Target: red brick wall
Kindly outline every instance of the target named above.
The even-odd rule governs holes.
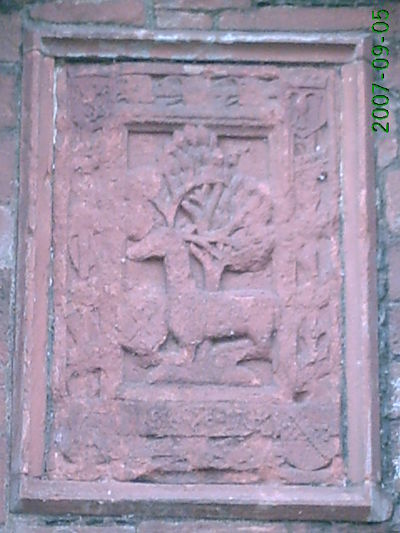
[[[32,533],[53,532],[109,533],[113,532],[164,533],[214,532],[219,533],[309,533],[326,531],[339,532],[379,532],[400,531],[400,506],[396,508],[390,524],[370,525],[312,523],[256,523],[204,521],[145,521],[138,524],[134,516],[114,519],[60,517],[59,520],[41,517],[20,517],[8,514],[9,422],[11,407],[11,371],[13,355],[13,335],[14,321],[13,308],[15,249],[16,200],[18,189],[18,146],[21,68],[20,57],[21,17],[54,22],[75,22],[112,23],[144,27],[202,29],[289,30],[300,23],[305,30],[343,31],[369,28],[371,14],[368,8],[340,8],[316,7],[305,9],[286,7],[287,17],[277,16],[276,8],[256,5],[269,3],[249,0],[153,0],[103,0],[101,8],[93,3],[83,7],[76,1],[67,0],[59,7],[52,2],[35,4],[0,16],[0,525],[0,530]],[[400,6],[397,2],[386,6],[391,11],[390,68],[386,81],[391,91],[390,104],[390,135],[376,135],[376,152],[379,229],[379,243],[378,262],[379,267],[382,433],[384,482],[396,501],[396,491],[400,489],[400,182],[399,138],[400,116]],[[3,10],[7,5],[17,7],[25,2],[3,2]]]

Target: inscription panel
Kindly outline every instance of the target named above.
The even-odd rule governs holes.
[[[266,482],[339,484],[344,477],[340,421],[341,346],[340,309],[339,183],[334,117],[336,72],[329,68],[280,68],[260,66],[123,64],[108,65],[67,65],[58,70],[54,202],[54,341],[52,346],[51,431],[46,452],[46,467],[49,479],[144,481],[162,483],[255,483]]]

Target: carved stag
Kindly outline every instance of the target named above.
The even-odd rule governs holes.
[[[184,130],[175,132],[172,141],[166,147],[160,161],[160,189],[156,196],[149,199],[156,211],[158,219],[145,237],[130,234],[126,257],[131,260],[143,261],[153,258],[163,259],[167,285],[167,316],[168,330],[193,357],[197,347],[204,341],[233,337],[250,339],[252,346],[242,358],[246,359],[269,359],[270,347],[277,328],[278,309],[276,295],[266,290],[219,290],[223,271],[244,272],[264,269],[270,260],[274,245],[271,229],[272,205],[267,185],[252,179],[235,176],[233,162],[227,160],[218,146],[216,135],[206,128],[186,126]],[[204,288],[197,287],[191,268],[191,255],[202,265],[204,275]]]

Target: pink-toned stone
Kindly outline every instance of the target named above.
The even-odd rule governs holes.
[[[24,309],[21,326],[24,330],[24,338],[17,336],[15,352],[21,355],[14,360],[15,381],[16,387],[25,376],[19,365],[23,357],[30,360],[29,382],[35,382],[35,391],[20,400],[31,409],[28,426],[21,447],[17,447],[20,453],[18,459],[20,465],[29,465],[29,473],[41,472],[43,467],[43,455],[46,400],[46,366],[40,360],[40,353],[46,353],[48,346],[48,302],[47,297],[49,288],[51,233],[51,186],[53,142],[53,101],[52,97],[54,84],[53,75],[54,62],[51,58],[43,56],[36,51],[30,51],[24,56],[21,115],[22,124],[21,133],[19,199],[19,230],[18,249],[19,259],[17,308]],[[24,339],[34,339],[34,342],[26,345]],[[15,454],[16,447],[10,446]],[[35,275],[39,270],[40,276]]]
[[[364,8],[330,8],[328,9],[320,7],[305,8],[297,7],[263,7],[256,9],[248,9],[242,12],[235,10],[223,12],[219,18],[218,28],[226,30],[232,29],[241,30],[274,30],[287,31],[294,30],[299,28],[303,31],[325,31],[367,29],[371,26],[371,10]]]
[[[35,5],[30,10],[30,14],[33,19],[36,19],[59,23],[66,22],[87,22],[127,24],[137,26],[144,25],[146,19],[145,6],[143,0],[103,0],[99,3],[91,0],[63,0],[60,2],[50,2],[43,5]]]
[[[400,231],[400,170],[393,170],[387,174],[386,181],[386,216],[390,230],[397,233]]]
[[[170,28],[193,29],[207,30],[212,28],[213,24],[213,19],[209,14],[196,12],[170,10],[164,9],[158,9],[156,12],[156,16],[157,26],[160,28]]]
[[[357,126],[366,121],[365,64],[352,61],[353,44],[339,45],[295,44],[205,44],[209,34],[194,33],[194,41],[164,46],[139,31],[113,41],[109,27],[107,37],[75,38],[71,26],[66,37],[56,28],[57,36],[34,40],[46,52],[28,51],[23,70],[22,137],[18,309],[24,309],[21,333],[17,338],[16,384],[18,420],[13,457],[12,509],[31,512],[147,515],[150,504],[155,516],[169,516],[169,520],[219,517],[242,519],[309,518],[383,520],[391,509],[375,485],[379,478],[376,364],[374,189],[370,173],[370,131],[365,127],[355,146],[348,141],[356,136],[352,119],[343,130],[336,115],[358,116]],[[340,70],[330,62],[322,69],[315,65],[272,66],[254,63],[257,57],[300,58],[305,50],[308,62],[320,52],[325,60],[347,61]],[[89,50],[140,58],[138,40],[145,35],[144,51],[155,61],[97,62],[83,62]],[[347,341],[345,362],[349,455],[344,465],[341,425],[344,333]],[[52,53],[68,55],[71,43],[83,61],[59,63],[54,79]],[[175,61],[181,57],[210,57],[204,63]],[[340,205],[343,198],[345,225],[340,227]],[[341,255],[344,250],[346,275],[343,282]],[[341,317],[344,282],[346,313]],[[225,64],[220,63],[224,53],[233,54]],[[45,361],[51,350],[50,377]],[[253,51],[252,64],[241,61]],[[348,179],[340,180],[340,167]],[[191,40],[187,32],[178,38]]]
[[[337,372],[328,385],[324,378],[338,362],[340,341],[337,307],[331,304],[327,295],[340,286],[338,247],[338,204],[331,204],[332,195],[337,198],[339,183],[326,160],[336,137],[327,122],[332,112],[326,92],[327,76],[311,69],[306,88],[295,71],[279,76],[275,70],[267,76],[255,67],[231,68],[208,65],[202,76],[181,66],[155,76],[126,65],[86,67],[68,66],[58,90],[54,248],[68,252],[55,254],[54,300],[56,319],[54,353],[57,377],[53,385],[55,417],[49,474],[53,479],[93,480],[105,475],[121,481],[132,480],[245,483],[270,480],[317,481],[340,478],[338,402],[331,402],[339,383]],[[296,203],[283,192],[282,178],[272,146],[281,138],[275,119],[287,104],[278,97],[290,83],[289,120],[294,142],[294,172],[303,174],[296,187]],[[301,406],[303,423],[294,424],[299,408],[283,398],[307,399],[313,390],[319,402],[307,401]],[[204,126],[191,118],[198,112],[214,117],[218,124]],[[174,401],[155,401],[168,387],[175,388]],[[191,96],[191,89],[207,84],[203,102]],[[244,133],[242,127],[250,120],[257,123],[259,134]],[[282,306],[291,299],[297,316],[282,315]],[[280,361],[294,358],[298,362],[289,375]],[[130,398],[128,405],[114,399],[116,393]],[[324,184],[318,177],[327,171],[332,178]],[[292,339],[289,350],[283,350],[283,337]],[[264,388],[282,382],[274,394]],[[237,395],[246,399],[246,406],[236,401]],[[225,397],[220,396],[219,387],[227,388]],[[240,130],[233,120],[240,116]],[[278,240],[292,244],[278,247]],[[179,115],[182,125],[173,125]]]

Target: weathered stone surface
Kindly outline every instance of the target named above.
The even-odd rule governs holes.
[[[27,22],[40,30],[30,37],[23,67],[21,217],[19,270],[27,265],[19,306],[25,326],[17,341],[17,424],[12,491],[14,511],[68,515],[64,522],[40,522],[45,528],[74,528],[74,514],[118,515],[118,525],[155,519],[154,527],[201,525],[188,519],[203,518],[267,520],[308,518],[383,520],[391,509],[374,485],[379,475],[375,341],[374,259],[375,253],[373,176],[367,170],[368,135],[355,136],[356,127],[366,123],[366,94],[358,95],[366,77],[366,61],[355,61],[367,46],[357,35],[338,36],[322,46],[299,36],[253,36],[269,42],[258,44],[242,33],[210,34],[206,32],[150,32],[113,26],[40,24]],[[284,524],[247,524],[253,528],[285,529]],[[103,528],[102,518],[81,520]],[[156,13],[148,9],[149,21],[154,27]],[[319,52],[325,64],[314,66]],[[338,116],[349,117],[344,128]]]
[[[54,298],[55,314],[53,393],[54,422],[48,466],[51,479],[231,483],[277,482],[296,483],[335,483],[343,477],[339,435],[340,332],[339,323],[340,268],[339,259],[339,180],[331,161],[336,140],[331,121],[331,72],[263,67],[203,65],[205,66],[119,65],[65,66],[59,76],[56,150]],[[291,145],[294,159],[283,173],[279,155]]]

